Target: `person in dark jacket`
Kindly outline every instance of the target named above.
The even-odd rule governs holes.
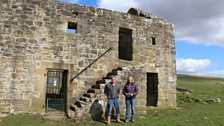
[[[119,99],[120,87],[117,83],[117,81],[116,77],[113,76],[110,83],[106,84],[104,91],[105,95],[106,94],[108,101],[107,106],[108,104],[108,111],[107,124],[110,125],[111,119],[112,108],[115,107],[116,111],[116,118],[117,122],[121,123],[119,122],[121,122],[120,119],[120,110]]]
[[[138,87],[136,83],[134,82],[134,78],[131,76],[129,76],[125,85],[124,84],[123,93],[125,95],[126,105],[126,118],[125,122],[129,122],[130,116],[129,118],[130,105],[131,107],[131,113],[132,111],[131,121],[134,122],[135,120],[135,108],[136,100],[136,96],[138,93]]]

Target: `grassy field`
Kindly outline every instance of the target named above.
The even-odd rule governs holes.
[[[192,94],[186,94],[178,93],[177,96],[178,109],[152,109],[148,110],[148,116],[138,116],[135,123],[119,124],[112,121],[112,126],[119,126],[124,125],[137,126],[224,126],[224,79],[220,78],[210,78],[196,77],[183,75],[179,75],[177,83],[178,87],[181,87],[193,90]],[[76,125],[89,126],[97,125],[98,126],[102,126],[106,125],[102,122],[87,121],[79,123],[75,123],[69,120],[59,121],[46,121],[42,119],[42,116],[38,115],[19,115],[15,116],[11,116],[1,119],[0,126],[72,126]],[[206,101],[211,99],[215,99],[218,98],[221,100],[221,103],[211,103]]]

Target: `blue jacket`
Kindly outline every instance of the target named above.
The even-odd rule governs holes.
[[[136,96],[138,93],[138,88],[137,84],[133,83],[135,84],[125,84],[123,90],[123,94],[124,94],[126,98],[136,98]],[[133,96],[129,95],[132,94],[133,94]]]

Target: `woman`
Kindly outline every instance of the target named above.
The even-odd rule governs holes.
[[[129,76],[125,85],[123,89],[123,94],[125,95],[126,105],[126,118],[125,122],[129,122],[130,116],[129,118],[129,113],[130,107],[131,105],[131,113],[132,111],[131,121],[134,122],[135,120],[135,110],[136,96],[138,93],[138,89],[137,85],[134,81],[133,77],[131,76]]]

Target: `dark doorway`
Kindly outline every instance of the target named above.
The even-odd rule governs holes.
[[[119,59],[128,60],[132,60],[132,55],[133,51],[132,53],[133,48],[132,41],[132,30],[130,29],[124,28],[120,28],[119,31],[119,45],[118,49],[119,53]]]
[[[67,70],[49,69],[48,68],[47,77],[47,81],[46,96],[46,100],[45,105],[46,103],[46,112],[58,111],[61,112],[66,112],[66,100],[67,82],[67,76],[68,72]]]
[[[147,73],[147,106],[155,106],[155,107],[157,106],[158,96],[158,73]]]

